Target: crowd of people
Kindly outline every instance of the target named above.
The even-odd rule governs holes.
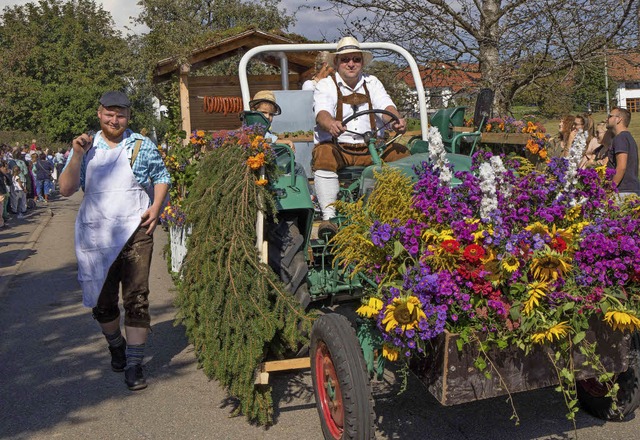
[[[571,147],[578,136],[582,136],[585,140],[586,147],[578,167],[583,168],[598,166],[606,166],[616,170],[613,180],[619,191],[621,198],[633,194],[640,195],[640,182],[638,178],[639,168],[637,144],[628,129],[632,113],[625,109],[616,107],[611,110],[604,121],[595,123],[590,114],[568,115],[561,118],[558,126],[559,132],[552,140],[552,147],[550,153],[553,156],[567,157]]]
[[[2,203],[2,216],[0,216],[0,228],[5,227],[14,215],[19,220],[23,219],[29,210],[34,208],[39,204],[48,204],[50,196],[57,186],[57,179],[66,161],[67,153],[63,148],[55,153],[49,148],[40,148],[34,139],[30,145],[17,145],[13,147],[6,145],[0,145],[0,203]]]

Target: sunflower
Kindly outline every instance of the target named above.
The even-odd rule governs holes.
[[[628,330],[632,332],[640,329],[640,319],[635,316],[634,312],[623,310],[612,310],[606,312],[604,319],[614,330],[618,330],[623,331]]]
[[[530,231],[533,235],[538,234],[541,236],[548,235],[549,235],[549,231],[548,227],[537,221],[537,222],[534,223],[526,227],[525,230]]]
[[[554,224],[551,229],[550,234],[552,237],[559,237],[561,238],[566,242],[567,246],[570,246],[573,240],[574,235],[571,229],[572,228],[565,229],[561,228],[557,228],[555,224]]]
[[[419,299],[412,295],[411,296],[394,298],[392,302],[387,305],[384,311],[384,317],[381,324],[386,324],[385,331],[389,332],[397,327],[401,327],[403,331],[413,329],[417,326],[421,319],[426,319],[426,315],[422,309],[422,305]]]
[[[355,312],[362,317],[371,318],[378,315],[384,304],[379,298],[371,297],[368,302],[360,306]]]
[[[395,348],[389,346],[385,344],[384,346],[383,344],[383,357],[384,357],[390,361],[392,361],[392,362],[397,360],[399,356],[399,351]]]
[[[532,258],[531,267],[531,271],[535,279],[539,281],[546,281],[555,280],[565,275],[572,266],[566,261],[566,257],[550,249],[538,253]]]
[[[520,267],[520,263],[518,259],[515,255],[509,253],[504,255],[502,259],[500,264],[502,269],[509,273],[513,273]]]
[[[534,333],[531,337],[531,343],[543,344],[547,340],[553,343],[554,337],[559,340],[563,337],[567,336],[571,332],[571,327],[566,323],[569,321],[564,321],[556,324],[545,330]]]
[[[547,282],[534,281],[527,285],[527,294],[529,295],[528,299],[524,302],[524,306],[523,313],[526,315],[530,314],[534,308],[538,306],[541,298],[545,297],[548,291],[549,285]]]

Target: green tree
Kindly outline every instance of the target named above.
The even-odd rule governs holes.
[[[127,44],[115,28],[111,16],[92,0],[41,0],[21,6],[6,7],[1,15],[0,35],[0,86],[4,92],[0,98],[0,130],[29,130],[46,134],[49,139],[66,142],[88,128],[96,128],[96,105],[100,94],[109,89],[124,89],[128,85],[126,76]]]
[[[142,11],[135,21],[148,27],[149,31],[142,40],[145,57],[154,63],[163,58],[188,54],[191,50],[211,41],[235,33],[238,29],[252,26],[265,31],[286,30],[294,23],[294,17],[279,9],[280,0],[261,0],[253,1],[231,0],[139,0],[138,5],[142,6]]]
[[[354,0],[329,0],[349,24],[344,33],[358,34],[365,40],[390,41],[406,47],[421,63],[426,64],[435,60],[452,60],[457,62],[478,63],[482,76],[482,85],[496,90],[494,105],[499,113],[507,112],[515,97],[528,85],[544,77],[572,69],[598,57],[604,47],[623,46],[636,46],[638,39],[638,0],[621,0],[604,2],[599,0]],[[539,60],[536,64],[529,61],[535,58]],[[358,15],[359,19],[352,20],[353,15]]]

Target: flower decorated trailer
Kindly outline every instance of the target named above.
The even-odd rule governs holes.
[[[571,160],[556,160],[541,172],[524,158],[506,159],[482,152],[470,157],[446,152],[438,129],[429,128],[419,68],[409,53],[393,43],[363,43],[363,50],[392,50],[405,58],[414,77],[421,111],[421,138],[412,143],[412,156],[384,165],[378,156],[390,139],[378,139],[374,133],[362,133],[375,165],[342,170],[336,232],[314,229],[314,211],[306,177],[297,172],[296,153],[290,146],[267,143],[262,135],[269,123],[258,113],[249,111],[248,61],[265,52],[336,50],[336,44],[265,45],[249,50],[239,62],[245,128],[208,141],[212,151],[205,157],[185,203],[187,221],[193,223],[178,301],[181,317],[206,372],[221,381],[240,402],[238,409],[251,419],[270,424],[269,372],[290,368],[310,367],[323,434],[328,439],[372,438],[376,434],[370,380],[381,376],[386,362],[401,362],[400,375],[412,368],[444,405],[558,384],[573,415],[577,399],[604,419],[629,414],[638,406],[640,358],[636,328],[640,327],[637,281],[640,277],[640,242],[636,242],[640,211],[637,204],[618,205],[604,171],[578,170]]]

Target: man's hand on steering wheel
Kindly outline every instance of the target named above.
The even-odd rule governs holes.
[[[396,133],[400,134],[404,134],[406,131],[406,120],[403,118],[398,118],[398,120],[397,121],[393,120],[391,121],[393,122],[391,126]]]
[[[344,123],[342,121],[334,120],[330,123],[330,124],[327,131],[335,138],[337,138],[343,133],[346,131],[346,126],[342,124]]]

